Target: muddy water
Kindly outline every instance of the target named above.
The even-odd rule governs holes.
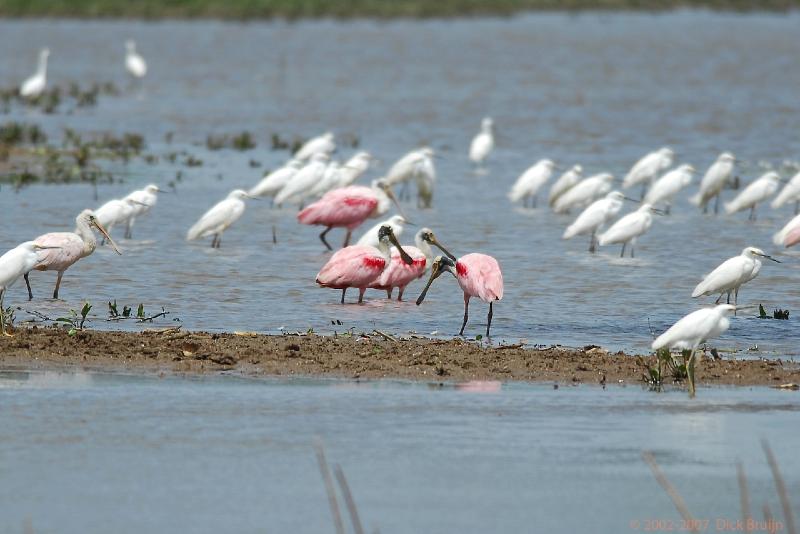
[[[93,328],[136,326],[105,323],[105,301],[171,311],[163,327],[178,317],[190,329],[280,331],[346,329],[455,334],[461,321],[462,298],[452,278],[438,281],[424,307],[386,301],[376,292],[364,306],[338,306],[338,293],[314,287],[314,275],[328,257],[316,237],[319,229],[297,226],[291,210],[270,210],[268,203],[251,202],[244,217],[226,234],[220,251],[182,240],[187,228],[211,205],[233,188],[255,184],[265,169],[280,165],[288,153],[269,149],[269,135],[310,136],[329,129],[356,137],[384,163],[367,178],[375,178],[408,149],[425,142],[440,150],[438,187],[433,211],[406,207],[415,222],[435,228],[449,248],[460,254],[479,250],[497,256],[504,270],[506,296],[494,311],[494,331],[498,339],[645,350],[653,330],[659,331],[698,305],[689,294],[702,275],[746,246],[755,245],[777,253],[783,264],[765,266],[761,276],[742,290],[741,301],[792,310],[789,322],[737,318],[721,346],[796,355],[796,310],[800,310],[798,255],[774,251],[769,238],[793,213],[763,209],[756,224],[746,222],[746,215],[711,217],[697,213],[682,194],[672,216],[657,218],[650,233],[640,240],[636,258],[619,260],[617,246],[590,257],[583,239],[564,243],[559,237],[571,217],[511,208],[504,194],[522,170],[541,157],[550,157],[565,166],[581,162],[588,174],[607,170],[621,176],[641,154],[665,144],[675,148],[679,159],[704,170],[721,150],[731,150],[744,161],[740,174],[744,183],[758,175],[761,159],[775,164],[800,155],[797,126],[800,42],[793,37],[800,15],[738,15],[679,12],[661,15],[637,14],[536,15],[510,19],[449,22],[323,22],[238,24],[207,22],[0,22],[0,77],[7,85],[28,76],[40,44],[52,48],[49,78],[55,83],[113,80],[126,89],[119,97],[102,97],[97,107],[67,115],[43,116],[34,111],[16,111],[7,118],[42,123],[56,138],[64,126],[83,132],[132,131],[144,134],[151,154],[185,149],[205,163],[200,167],[135,162],[114,167],[126,183],[99,187],[100,202],[151,182],[166,184],[182,169],[176,195],[162,195],[153,214],[137,223],[133,241],[121,240],[122,259],[103,249],[66,273],[60,303],[41,299],[25,307],[56,316],[85,299],[95,304]],[[0,240],[3,249],[47,231],[69,229],[78,210],[97,205],[88,186],[1,189],[4,228]],[[494,116],[501,136],[485,177],[472,174],[465,150],[483,115]],[[144,83],[129,86],[122,69],[123,39],[135,37],[151,68]],[[207,134],[254,131],[260,146],[251,152],[206,151]],[[38,296],[48,296],[56,276],[48,273],[32,275]],[[469,336],[482,332],[486,308],[474,305]],[[19,286],[10,293],[9,302],[23,304],[24,290]],[[277,225],[278,245],[271,243],[271,225]],[[344,146],[339,154],[345,159],[354,149]],[[417,295],[420,285],[408,289],[409,298]]]

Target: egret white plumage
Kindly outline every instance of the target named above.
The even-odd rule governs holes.
[[[0,256],[0,333],[5,336],[10,336],[5,329],[5,321],[3,300],[6,292],[20,277],[27,275],[39,261],[39,251],[45,249],[54,247],[45,247],[38,245],[33,241],[29,241],[21,244]]]
[[[719,293],[717,304],[721,299],[723,294],[727,294],[727,303],[730,303],[730,294],[734,293],[734,304],[738,304],[738,293],[741,286],[755,278],[759,273],[762,266],[761,257],[779,263],[780,261],[766,254],[763,250],[753,247],[746,247],[741,254],[730,258],[721,264],[705,277],[696,287],[692,293],[693,299],[702,295],[711,295]]]
[[[735,158],[730,152],[723,152],[709,168],[701,181],[699,192],[690,198],[690,202],[696,206],[701,207],[706,214],[708,208],[708,202],[715,197],[714,214],[718,213],[719,201],[720,193],[733,175],[735,164]]]
[[[336,187],[346,187],[351,185],[356,181],[368,170],[370,165],[374,158],[368,152],[362,151],[352,156],[340,169],[338,175],[338,182]]]
[[[126,198],[124,199],[113,199],[107,202],[94,211],[94,214],[100,224],[110,233],[115,225],[122,224],[126,224],[128,220],[134,214],[137,204],[134,200]]]
[[[623,187],[628,188],[640,184],[646,185],[657,177],[659,173],[665,170],[671,166],[674,158],[674,153],[670,148],[664,147],[656,151],[649,153],[640,159],[630,170],[623,180]]]
[[[128,40],[126,43],[126,51],[125,66],[130,75],[136,78],[143,78],[147,72],[147,65],[145,59],[136,51],[136,43],[132,40]]]
[[[144,189],[133,191],[122,200],[133,201],[133,213],[126,219],[126,227],[125,238],[132,239],[132,229],[137,218],[147,214],[157,204],[158,198],[157,193],[166,192],[154,184],[148,184]]]
[[[433,159],[434,153],[432,149],[426,147],[420,151],[423,157],[418,163],[416,171],[414,175],[416,180],[417,188],[417,208],[426,209],[431,207],[436,181],[436,171]]]
[[[577,235],[590,234],[590,241],[589,252],[595,252],[596,237],[596,232],[605,224],[615,217],[621,209],[625,197],[620,191],[613,191],[601,199],[597,200],[587,207],[565,231],[562,237],[564,239],[569,239]]]
[[[583,169],[581,165],[575,165],[560,176],[550,188],[548,196],[548,205],[552,208],[557,200],[567,191],[581,181]]]
[[[379,241],[378,236],[381,226],[387,226],[391,227],[394,234],[398,239],[403,233],[405,224],[407,224],[406,219],[400,215],[395,215],[383,221],[378,223],[365,232],[361,238],[355,243],[358,245],[377,247]]]
[[[795,214],[798,214],[798,207],[800,207],[800,171],[789,180],[781,191],[770,204],[772,208],[777,209],[788,203],[795,202]]]
[[[423,147],[411,151],[404,155],[391,166],[384,180],[391,188],[401,183],[403,186],[400,192],[400,199],[407,197],[408,183],[413,179],[417,179],[418,174],[422,172],[430,173],[433,168],[432,158],[434,157],[434,151],[429,147]],[[433,172],[433,178],[435,181],[435,169]]]
[[[494,146],[493,120],[487,117],[482,120],[481,126],[481,130],[473,139],[470,146],[469,155],[470,160],[476,165],[481,166],[490,154]]]
[[[50,51],[47,47],[40,51],[37,69],[35,74],[30,77],[23,82],[20,87],[20,96],[27,98],[36,98],[42,94],[46,88],[47,76],[47,63]]]
[[[655,205],[662,203],[666,204],[665,212],[669,213],[673,199],[679,192],[690,184],[695,171],[694,167],[688,164],[684,164],[666,173],[655,181],[650,188],[645,196],[643,201],[650,204]]]
[[[308,196],[313,198],[318,197],[331,190],[337,187],[340,179],[339,174],[341,171],[341,164],[337,161],[331,161],[326,167],[321,179],[310,189]]]
[[[243,190],[237,189],[230,192],[225,199],[221,201],[208,210],[187,232],[187,240],[191,241],[203,237],[214,236],[211,244],[212,248],[220,248],[222,235],[231,225],[241,217],[245,210],[245,199],[252,198]]]
[[[655,210],[653,206],[645,203],[635,211],[626,215],[617,221],[607,230],[599,236],[598,244],[602,246],[622,243],[622,248],[620,257],[624,257],[625,250],[628,243],[631,245],[631,258],[634,258],[634,249],[637,239],[648,231],[652,225],[652,215]]]
[[[732,214],[745,209],[750,209],[749,220],[755,220],[756,217],[755,212],[756,206],[774,194],[778,190],[780,178],[777,173],[773,171],[769,171],[751,183],[732,200],[724,205],[725,213]]]
[[[285,186],[304,164],[299,159],[291,159],[284,165],[264,176],[261,181],[247,192],[249,195],[255,197],[273,197]]]
[[[309,140],[294,154],[293,158],[303,161],[310,159],[314,155],[318,153],[322,153],[329,157],[336,149],[335,138],[333,132],[327,132]]]
[[[508,197],[514,203],[524,199],[524,205],[527,207],[531,198],[533,207],[536,207],[538,192],[543,185],[549,180],[553,173],[555,166],[554,161],[547,159],[542,159],[525,171],[516,181],[509,192]]]
[[[327,163],[329,158],[327,154],[323,152],[317,152],[311,156],[310,161],[293,175],[291,178],[275,197],[274,201],[276,205],[280,206],[286,202],[293,202],[302,204],[305,199],[309,197],[312,189],[323,177],[327,168]]]
[[[780,230],[773,235],[773,243],[778,246],[790,247],[796,244],[795,237],[796,236],[800,237],[800,215],[796,215]],[[790,236],[790,240],[786,238]]]
[[[553,210],[557,213],[565,213],[573,209],[583,208],[587,206],[597,199],[608,194],[611,190],[611,185],[613,181],[613,176],[608,173],[602,173],[586,178],[578,183],[561,195],[556,201],[553,206]]]

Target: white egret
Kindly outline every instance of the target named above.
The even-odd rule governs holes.
[[[795,214],[797,214],[800,206],[800,171],[789,180],[781,191],[776,197],[771,204],[772,208],[777,209],[788,203],[793,202],[795,203]]]
[[[394,215],[388,219],[375,225],[365,232],[361,238],[356,243],[356,245],[372,246],[377,247],[376,243],[379,243],[378,235],[379,231],[382,226],[390,226],[398,240],[404,230],[404,226],[408,223],[404,217],[400,215]]]
[[[312,189],[323,177],[327,167],[328,155],[323,152],[318,152],[313,155],[308,163],[297,172],[279,192],[275,197],[274,201],[276,205],[280,206],[286,202],[295,202],[302,205],[303,201],[309,196]]]
[[[255,197],[274,197],[291,179],[298,171],[303,166],[303,162],[297,159],[291,159],[283,166],[265,175],[259,183],[249,190],[248,195]]]
[[[696,206],[701,207],[706,214],[708,208],[708,203],[710,199],[715,198],[714,214],[718,213],[719,201],[719,197],[721,192],[732,176],[735,164],[735,158],[730,152],[723,152],[709,168],[701,181],[699,192],[690,198],[690,202]]]
[[[574,208],[583,208],[587,206],[595,200],[609,193],[611,189],[611,185],[613,181],[613,176],[608,173],[602,173],[586,178],[561,195],[554,204],[553,209],[556,213],[565,213]]]
[[[122,200],[133,201],[133,213],[126,219],[126,227],[125,238],[132,239],[132,228],[135,223],[137,217],[140,217],[148,213],[156,204],[158,200],[157,192],[166,192],[154,184],[148,184],[144,189],[133,191]]]
[[[723,294],[727,294],[727,303],[730,303],[730,294],[734,292],[734,304],[738,303],[738,293],[741,286],[755,278],[763,265],[759,258],[765,258],[780,263],[780,261],[766,254],[763,250],[753,247],[746,247],[741,254],[730,258],[721,264],[705,277],[696,287],[692,293],[692,297],[696,298],[702,295],[711,295],[719,293],[717,304],[721,299]]]
[[[418,173],[423,170],[422,166],[426,163],[425,159],[432,159],[434,156],[434,150],[428,147],[424,147],[410,151],[399,159],[391,166],[384,179],[387,184],[392,187],[399,184],[404,184],[399,195],[401,199],[407,196],[408,184],[412,179],[416,179]]]
[[[138,203],[131,199],[126,198],[124,199],[113,199],[107,202],[94,211],[94,214],[100,224],[110,233],[115,225],[127,223],[128,219],[133,216]]]
[[[491,152],[494,146],[493,120],[487,117],[482,120],[481,126],[481,130],[473,139],[470,146],[469,155],[470,160],[478,166],[482,166],[484,162]]]
[[[339,174],[341,171],[341,164],[337,161],[331,161],[326,167],[321,179],[314,185],[312,187],[309,192],[309,197],[318,197],[331,190],[337,188],[340,179]]]
[[[336,149],[336,146],[333,132],[327,132],[322,135],[309,140],[294,154],[294,158],[303,161],[309,160],[314,155],[318,153],[322,153],[329,157]]]
[[[581,165],[574,165],[574,166],[562,174],[555,182],[549,190],[548,199],[548,205],[552,208],[557,200],[567,191],[582,180],[582,172],[583,170]]]
[[[336,187],[340,188],[350,186],[363,175],[368,170],[373,158],[369,152],[361,151],[352,156],[341,168],[338,174],[338,182]]]
[[[143,78],[147,72],[147,65],[145,59],[136,51],[136,43],[132,39],[125,42],[126,48],[125,66],[130,75],[136,78]]]
[[[773,235],[773,243],[778,246],[790,247],[796,243],[795,239],[800,235],[800,215],[796,215],[779,231]]]
[[[20,96],[33,99],[41,95],[46,88],[46,83],[47,63],[49,55],[49,49],[45,48],[40,51],[37,70],[35,74],[30,77],[23,82],[20,88]]]
[[[552,176],[555,165],[553,161],[548,159],[542,159],[525,171],[517,180],[512,187],[507,197],[514,203],[524,199],[524,206],[527,207],[531,198],[534,209],[537,204],[538,191]]]
[[[589,252],[595,252],[596,232],[605,224],[616,216],[621,209],[625,197],[620,191],[612,191],[603,198],[595,201],[585,209],[565,231],[562,237],[564,239],[569,239],[578,235],[591,234]]]
[[[48,247],[40,246],[33,241],[29,241],[19,245],[0,256],[0,333],[5,336],[10,336],[5,329],[5,321],[3,300],[6,292],[20,277],[24,276],[33,269],[39,260],[39,251],[45,249],[58,247]]]
[[[434,154],[432,149],[424,148],[421,151],[423,158],[418,162],[415,174],[417,189],[417,207],[423,209],[431,207],[435,187],[436,177],[436,171],[433,160]]]
[[[755,210],[758,203],[762,202],[774,194],[778,190],[780,178],[777,173],[773,171],[769,171],[751,183],[731,201],[724,204],[724,208],[727,214],[732,214],[745,209],[750,209],[749,220],[756,220]]]
[[[640,159],[631,169],[625,177],[623,181],[623,187],[628,188],[640,184],[646,185],[654,180],[660,172],[670,167],[673,163],[674,153],[670,148],[664,147],[656,151],[649,153]]]
[[[694,167],[688,164],[684,164],[666,173],[661,177],[655,181],[646,194],[643,201],[652,205],[656,205],[662,202],[666,204],[665,213],[669,213],[675,195],[690,184],[695,171]]]
[[[245,204],[244,199],[251,198],[244,190],[237,189],[230,192],[226,198],[215,205],[204,214],[189,230],[187,234],[187,240],[191,241],[201,237],[214,236],[211,244],[212,248],[220,248],[222,235],[233,223],[241,217],[245,209]]]
[[[634,258],[634,248],[638,237],[646,233],[652,225],[652,214],[655,210],[652,205],[644,203],[635,211],[626,215],[614,223],[609,229],[599,236],[598,244],[602,246],[622,243],[622,248],[620,257],[624,257],[625,250],[628,243],[631,245],[631,258]]]

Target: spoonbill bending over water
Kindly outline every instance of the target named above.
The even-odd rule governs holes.
[[[554,162],[548,159],[543,159],[528,169],[520,176],[512,187],[508,195],[510,201],[514,203],[524,199],[524,204],[526,208],[532,198],[532,207],[536,208],[538,192],[543,185],[549,180],[552,175],[555,166]]]
[[[762,264],[760,258],[765,258],[780,263],[780,261],[766,254],[763,250],[753,247],[746,247],[739,256],[730,258],[721,264],[705,277],[696,287],[692,293],[693,299],[702,295],[710,295],[719,293],[716,303],[720,301],[723,294],[727,294],[727,303],[730,304],[730,294],[734,292],[734,305],[737,304],[739,290],[742,285],[754,279],[760,271]]]
[[[748,220],[754,221],[756,217],[755,210],[758,203],[762,202],[774,194],[778,190],[780,177],[776,172],[771,171],[766,173],[750,184],[731,201],[724,205],[726,213],[732,214],[745,209],[750,209],[750,213]]]
[[[276,205],[280,206],[285,202],[296,202],[302,205],[303,201],[309,196],[315,185],[322,180],[328,164],[329,156],[321,151],[312,155],[310,161],[293,175],[275,197],[274,201]]]
[[[311,158],[315,154],[322,153],[329,157],[336,149],[336,145],[334,139],[334,134],[331,132],[327,132],[322,135],[309,140],[295,153],[293,157],[301,161],[305,161]]]
[[[316,282],[322,287],[326,287],[342,290],[341,303],[344,305],[346,290],[351,287],[359,288],[359,303],[363,303],[363,296],[366,290],[381,274],[391,261],[391,251],[390,246],[394,245],[402,259],[407,265],[412,265],[414,261],[405,251],[398,242],[390,226],[384,224],[378,231],[379,243],[378,247],[354,245],[346,247],[336,252],[322,268],[316,278]]]
[[[660,178],[656,180],[648,191],[644,198],[644,202],[654,205],[664,202],[666,204],[665,213],[669,213],[675,195],[690,184],[695,170],[691,165],[684,164],[666,173]]]
[[[46,88],[46,81],[47,63],[49,55],[49,48],[45,48],[40,51],[37,70],[35,74],[30,77],[23,82],[20,88],[20,96],[27,98],[36,98],[42,94]]]
[[[595,236],[597,231],[605,224],[616,216],[622,208],[623,201],[626,197],[619,191],[613,191],[604,198],[596,201],[586,208],[566,230],[563,235],[563,239],[569,239],[578,235],[591,234],[589,252],[595,252],[596,239]]]
[[[567,191],[580,182],[583,170],[581,165],[574,165],[574,166],[561,175],[551,187],[548,196],[548,205],[552,208],[557,200]]]
[[[147,213],[156,205],[158,198],[157,193],[166,191],[160,189],[156,184],[149,184],[145,188],[133,192],[126,196],[123,200],[133,201],[134,205],[134,209],[132,214],[127,220],[125,238],[132,239],[132,229],[137,217],[141,217]]]
[[[220,248],[222,235],[225,230],[241,217],[245,209],[245,204],[244,199],[251,198],[244,190],[237,189],[230,192],[226,198],[215,205],[206,212],[189,230],[187,234],[187,240],[191,241],[201,237],[214,236],[211,244],[212,248]]]
[[[39,259],[39,251],[50,247],[43,247],[37,244],[33,241],[27,241],[8,251],[0,257],[0,333],[6,336],[10,336],[5,330],[5,323],[3,299],[7,290],[21,277],[25,275],[34,268]]]
[[[609,193],[611,189],[611,184],[613,180],[613,176],[608,173],[603,173],[586,178],[578,183],[561,195],[554,204],[553,209],[556,213],[565,213],[574,208],[582,208],[587,206],[595,200]]]
[[[125,66],[130,75],[136,78],[143,78],[147,72],[147,65],[143,57],[136,51],[136,43],[132,40],[128,40],[126,43],[126,51]]]
[[[399,215],[395,215],[387,219],[378,223],[365,232],[363,236],[356,242],[356,245],[369,246],[377,247],[379,242],[378,233],[381,226],[386,225],[391,227],[395,236],[399,239],[404,230],[404,227],[407,222],[403,216]]]
[[[620,257],[624,257],[625,250],[628,243],[631,245],[631,258],[634,258],[634,249],[637,238],[646,233],[652,225],[652,214],[655,210],[651,204],[643,204],[640,208],[633,212],[626,215],[613,224],[606,232],[599,236],[598,244],[602,246],[622,243],[622,248]]]
[[[379,217],[387,212],[393,202],[400,213],[403,213],[391,189],[384,181],[376,180],[371,187],[353,186],[334,190],[327,193],[319,200],[311,204],[298,213],[297,217],[300,224],[325,226],[326,228],[319,237],[329,251],[333,249],[325,239],[326,234],[333,228],[347,228],[347,233],[344,246],[348,246],[352,231],[369,218]]]
[[[628,188],[640,184],[645,186],[656,178],[658,174],[672,165],[674,156],[674,152],[670,148],[664,147],[656,151],[649,153],[640,159],[630,170],[623,180],[623,187]]]
[[[482,120],[481,126],[481,130],[473,139],[470,146],[469,155],[470,160],[478,166],[482,166],[494,147],[494,143],[493,122],[491,118],[487,117]]]
[[[450,256],[438,256],[433,262],[431,275],[425,287],[416,302],[419,306],[423,301],[427,292],[434,280],[446,271],[451,273],[456,279],[464,294],[464,316],[459,335],[462,335],[468,320],[468,312],[470,297],[476,297],[489,304],[486,334],[488,339],[493,313],[493,302],[503,299],[503,279],[499,264],[493,257],[478,253],[472,253],[461,257],[457,260]]]
[[[702,208],[705,214],[708,209],[708,202],[715,197],[714,214],[718,213],[719,203],[719,197],[721,192],[733,174],[735,163],[735,158],[730,152],[723,152],[709,168],[701,181],[699,192],[690,198],[690,202],[695,205]]]
[[[793,176],[776,197],[771,204],[772,208],[777,209],[788,203],[795,202],[795,214],[797,214],[800,207],[800,172],[799,172]]]
[[[58,275],[53,295],[53,299],[58,299],[59,288],[64,272],[77,261],[92,254],[96,248],[97,241],[92,229],[98,230],[111,245],[115,252],[121,255],[121,253],[105,229],[91,210],[84,210],[76,218],[76,232],[55,232],[42,235],[34,240],[35,244],[42,249],[48,249],[40,252],[39,259],[33,269],[41,271],[57,271]],[[24,276],[30,299],[34,298],[27,272]]]

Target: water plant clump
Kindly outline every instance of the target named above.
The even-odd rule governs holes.
[[[111,82],[93,83],[85,88],[77,83],[73,82],[64,86],[54,86],[50,87],[34,98],[20,96],[18,87],[8,87],[0,90],[0,112],[7,114],[11,112],[12,106],[31,108],[36,108],[47,114],[51,114],[63,111],[70,112],[77,109],[97,106],[100,95],[115,96],[120,94],[119,89]]]
[[[249,131],[245,131],[234,135],[208,135],[206,139],[206,147],[210,150],[233,149],[243,151],[251,150],[257,146],[253,136]]]

